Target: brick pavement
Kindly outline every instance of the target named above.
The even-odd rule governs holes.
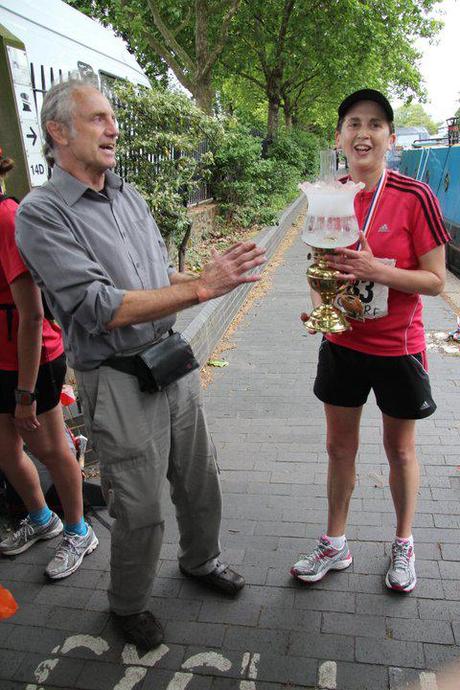
[[[105,592],[108,580],[109,542],[104,528],[95,524],[102,543],[72,578],[48,585],[41,574],[54,546],[41,543],[20,557],[0,561],[1,582],[13,592],[22,607],[14,618],[0,624],[0,690],[74,688],[81,690],[275,690],[325,687],[341,690],[393,690],[415,679],[420,690],[436,690],[436,668],[460,655],[460,473],[457,468],[459,440],[459,357],[436,351],[429,356],[433,386],[439,407],[435,416],[418,424],[418,436],[421,477],[419,509],[414,527],[419,583],[414,593],[403,597],[386,591],[383,582],[394,525],[378,411],[372,401],[365,409],[356,491],[352,500],[348,533],[355,561],[347,572],[331,574],[321,583],[305,588],[292,581],[287,571],[299,551],[308,549],[324,527],[326,460],[321,406],[311,393],[319,338],[306,336],[296,319],[305,302],[304,247],[298,238],[274,274],[272,289],[255,303],[232,337],[235,347],[224,354],[231,365],[214,373],[214,380],[205,392],[210,425],[218,450],[224,496],[223,545],[226,558],[245,575],[248,585],[235,602],[203,590],[179,575],[175,561],[177,534],[171,507],[166,499],[167,520],[163,556],[151,606],[165,625],[165,646],[146,655],[139,655],[131,645],[124,646],[109,622]],[[449,330],[455,325],[452,311],[441,298],[426,299],[427,330]]]

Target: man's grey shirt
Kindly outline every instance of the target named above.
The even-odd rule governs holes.
[[[105,194],[96,192],[56,165],[50,180],[41,187],[33,190],[20,204],[16,217],[16,238],[18,246],[35,282],[42,288],[52,312],[63,329],[66,352],[70,366],[78,370],[90,370],[96,368],[108,357],[140,348],[157,339],[175,324],[175,315],[152,322],[121,327],[108,331],[105,326],[113,317],[126,291],[155,289],[170,285],[169,276],[174,270],[169,263],[166,247],[147,205],[138,192],[111,171],[106,171]]]

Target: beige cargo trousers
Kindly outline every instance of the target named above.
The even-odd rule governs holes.
[[[192,372],[160,392],[142,393],[135,377],[105,366],[95,370],[76,373],[87,428],[95,447],[100,465],[102,489],[110,514],[114,519],[111,532],[111,580],[108,594],[111,611],[123,615],[138,613],[149,608],[149,600],[159,560],[164,530],[161,502],[165,481],[169,480],[171,497],[175,507],[180,536],[178,552],[179,564],[193,574],[207,574],[215,568],[220,551],[219,537],[222,502],[217,470],[215,449],[207,428],[203,407],[198,370]]]

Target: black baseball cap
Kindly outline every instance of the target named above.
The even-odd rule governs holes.
[[[373,101],[380,105],[384,111],[387,117],[389,122],[393,122],[394,118],[394,112],[388,100],[382,93],[377,90],[371,89],[363,89],[356,91],[345,98],[339,106],[338,111],[339,119],[342,119],[353,105],[358,102],[366,100]]]

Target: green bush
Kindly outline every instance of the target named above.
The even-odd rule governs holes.
[[[266,157],[262,157],[262,137],[234,118],[223,121],[207,116],[184,95],[166,91],[139,89],[127,84],[117,86],[116,97],[118,101],[117,112],[121,132],[118,170],[125,179],[134,183],[149,205],[168,244],[179,245],[189,226],[186,207],[189,195],[203,179],[210,180],[214,198],[218,204],[225,223],[246,228],[255,225],[274,224],[279,211],[297,195],[299,182],[316,173],[320,144],[316,135],[296,130],[281,132],[269,148]],[[208,141],[208,150],[199,157],[196,152],[203,141]]]
[[[296,130],[280,133],[269,147],[266,158],[262,158],[262,138],[252,135],[250,128],[233,119],[224,124],[224,133],[214,152],[213,183],[214,195],[228,221],[247,227],[253,224],[270,224],[274,222],[277,212],[297,196],[299,182],[316,174],[318,169],[320,142],[318,137],[312,134]]]
[[[251,135],[248,129],[233,119],[225,122],[225,130],[214,152],[214,160],[212,184],[214,196],[227,220],[243,227],[248,227],[253,224],[268,224],[274,222],[275,214],[267,202],[267,197],[272,189],[271,179],[273,175],[273,162],[261,158],[261,140]]]
[[[134,184],[147,202],[167,243],[179,244],[189,224],[186,207],[189,194],[197,188],[201,179],[210,179],[213,162],[212,149],[198,157],[196,151],[204,141],[212,142],[219,137],[221,126],[216,119],[206,115],[184,95],[161,90],[137,89],[129,84],[117,85],[116,93],[117,105],[116,109],[121,131],[119,150],[118,172],[126,179]]]

